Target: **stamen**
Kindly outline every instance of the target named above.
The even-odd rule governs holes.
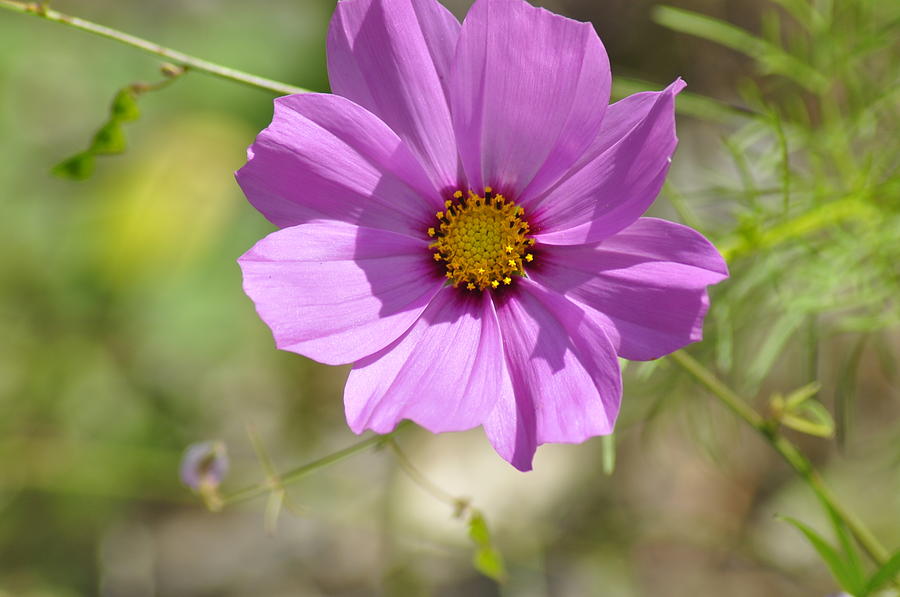
[[[453,193],[454,201],[448,200],[444,203],[445,211],[435,213],[440,225],[427,229],[428,235],[436,240],[429,246],[434,250],[434,260],[443,264],[446,278],[456,287],[463,285],[471,291],[512,285],[514,275],[524,275],[524,262],[531,263],[534,259],[533,255],[525,251],[534,245],[534,239],[529,237],[530,226],[524,219],[524,210],[500,194],[495,194],[491,187],[484,187],[484,197],[470,190],[466,194],[460,189]]]

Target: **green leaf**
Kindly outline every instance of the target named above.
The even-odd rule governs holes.
[[[762,382],[794,333],[805,320],[805,313],[793,311],[784,314],[771,324],[765,341],[759,348],[755,357],[747,368],[747,376],[755,386]]]
[[[124,153],[126,146],[126,140],[122,124],[133,121],[139,118],[140,114],[137,103],[138,92],[133,85],[129,85],[116,93],[110,106],[109,118],[97,131],[93,136],[90,146],[85,150],[64,160],[52,168],[51,173],[57,176],[77,180],[84,180],[90,177],[94,170],[95,157],[99,155],[111,155]]]
[[[774,0],[772,1],[780,5],[792,15],[798,24],[808,28],[821,29],[825,20],[822,16],[808,0]]]
[[[814,381],[790,393],[785,399],[785,407],[789,410],[795,409],[812,397],[816,395],[820,391],[821,387],[819,383]]]
[[[504,582],[506,573],[502,557],[500,553],[493,545],[488,527],[482,513],[476,510],[472,510],[468,521],[469,531],[469,536],[476,548],[473,557],[473,564],[476,569],[486,576],[498,582]]]
[[[469,538],[478,546],[490,545],[491,541],[489,531],[487,527],[486,522],[483,516],[480,512],[474,512],[470,518],[469,523]]]
[[[754,58],[763,52],[767,43],[735,25],[692,11],[661,5],[654,8],[652,17],[654,21],[663,26],[676,31],[689,34],[709,40],[730,48]]]
[[[864,568],[854,544],[853,540],[847,530],[844,521],[836,512],[829,502],[823,500],[822,504],[827,512],[833,528],[842,550],[846,557],[848,573],[852,575],[854,586],[862,586],[866,577]]]
[[[690,11],[666,6],[657,6],[653,12],[653,20],[661,25],[670,29],[712,41],[746,55],[755,60],[764,74],[777,74],[787,77],[813,92],[822,93],[827,89],[829,82],[825,76],[782,49],[732,24],[704,15]]]
[[[120,90],[114,98],[111,107],[111,117],[121,122],[128,122],[137,120],[140,116],[140,111],[137,102],[137,93],[131,85]]]
[[[793,415],[787,414],[782,416],[781,422],[784,426],[799,432],[816,437],[827,438],[833,437],[834,433],[834,428],[833,424],[828,424],[811,421],[805,418],[800,417]]]
[[[473,565],[479,572],[499,583],[505,581],[506,575],[505,568],[500,554],[497,550],[490,548],[477,549],[473,558]]]
[[[791,179],[792,181],[789,156],[790,152],[788,146],[787,137],[785,133],[781,118],[775,110],[771,110],[769,114],[775,132],[781,159],[781,184],[783,200],[782,201],[782,210],[785,215],[789,212],[790,203]]]
[[[819,437],[833,437],[835,430],[835,422],[829,411],[820,402],[810,399],[820,390],[820,385],[815,381],[794,391],[785,398],[778,396],[773,397],[772,404],[779,412],[778,420],[785,426],[800,432]]]
[[[93,172],[94,166],[94,157],[92,153],[85,151],[70,157],[54,166],[51,171],[55,176],[76,180],[84,180],[90,177]]]
[[[860,586],[857,575],[848,565],[837,551],[815,531],[803,523],[791,517],[781,516],[779,518],[787,522],[802,532],[820,556],[842,588],[849,593],[856,595],[862,587]]]
[[[89,151],[96,155],[106,155],[122,153],[125,149],[126,143],[124,133],[121,126],[117,120],[111,120],[98,130],[94,137]]]
[[[863,334],[856,342],[846,360],[841,366],[835,394],[835,411],[838,424],[838,445],[843,446],[852,423],[853,405],[856,395],[856,388],[861,359],[867,343],[867,335]]]
[[[875,572],[857,597],[865,597],[882,587],[900,574],[900,551],[898,551],[879,569]]]
[[[819,437],[833,437],[835,429],[835,423],[828,410],[820,403],[816,401],[808,401],[782,415],[781,424],[798,431]]]

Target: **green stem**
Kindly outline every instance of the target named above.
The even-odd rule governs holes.
[[[87,20],[57,12],[48,8],[43,4],[33,2],[29,3],[12,0],[0,0],[0,7],[24,14],[28,14],[65,25],[122,43],[168,59],[180,66],[212,75],[223,79],[237,82],[283,95],[302,93],[308,93],[309,90],[254,75],[207,61],[160,45],[149,41]]]
[[[243,488],[224,497],[222,503],[226,505],[248,500],[281,488],[286,485],[297,481],[316,471],[344,460],[349,457],[374,447],[379,447],[392,440],[393,437],[403,429],[409,426],[409,422],[403,421],[392,433],[374,436],[351,445],[343,449],[284,473],[276,476],[270,475],[266,481]]]
[[[869,557],[880,567],[888,560],[889,554],[867,527],[847,508],[838,499],[826,485],[808,458],[789,440],[779,433],[778,429],[748,405],[746,401],[729,388],[711,372],[683,350],[671,354],[670,358],[709,390],[726,406],[758,432],[784,459],[812,489],[822,503],[840,518]]]
[[[436,499],[445,503],[453,507],[456,512],[460,513],[469,507],[467,499],[455,497],[432,482],[415,467],[393,438],[388,438],[387,443],[388,447],[393,451],[401,468],[413,482]]]

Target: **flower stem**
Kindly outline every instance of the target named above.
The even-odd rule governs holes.
[[[309,92],[309,90],[261,77],[220,65],[171,49],[141,38],[83,19],[58,12],[47,8],[46,4],[37,2],[22,2],[14,0],[0,0],[0,8],[35,16],[120,42],[168,59],[181,67],[206,73],[221,78],[283,95]]]
[[[281,488],[286,485],[297,481],[316,471],[337,463],[349,457],[374,447],[379,447],[390,441],[399,432],[410,425],[408,421],[402,421],[393,432],[383,435],[376,435],[351,445],[343,449],[308,463],[279,475],[270,475],[266,481],[249,486],[223,497],[223,504],[226,505],[248,500]]]
[[[843,505],[824,482],[809,459],[789,440],[780,433],[777,427],[765,419],[744,400],[695,359],[682,350],[671,354],[670,358],[690,374],[739,417],[756,430],[784,459],[811,488],[825,507],[831,510],[846,526],[869,557],[880,567],[888,560],[889,554],[867,527],[848,509]]]
[[[388,446],[394,453],[398,463],[401,468],[411,480],[426,492],[439,501],[443,502],[452,507],[456,516],[460,518],[470,507],[470,501],[466,498],[456,497],[442,489],[431,481],[414,466],[410,460],[402,450],[395,439],[391,437],[386,442]]]

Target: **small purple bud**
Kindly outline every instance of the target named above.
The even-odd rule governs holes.
[[[216,490],[228,472],[229,463],[224,442],[219,441],[206,441],[188,445],[181,463],[180,472],[181,480],[185,485],[198,492],[205,493]]]

